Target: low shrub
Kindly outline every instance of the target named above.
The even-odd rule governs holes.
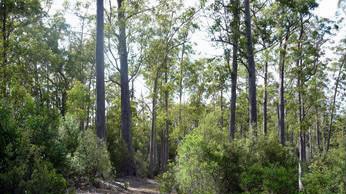
[[[72,170],[74,170],[77,175],[87,178],[95,178],[99,177],[104,178],[109,178],[112,174],[112,169],[106,144],[102,141],[97,138],[95,133],[91,128],[81,133],[80,140],[79,144],[74,155],[70,157]]]

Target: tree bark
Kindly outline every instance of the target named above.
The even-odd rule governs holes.
[[[267,89],[268,81],[268,63],[266,60],[264,67],[264,84],[263,101],[263,132],[266,137],[267,135],[267,103],[268,93]]]
[[[105,139],[106,128],[105,127],[105,100],[104,77],[104,4],[103,0],[97,0],[97,24],[96,47],[96,124],[97,136],[101,139]]]
[[[285,37],[285,39],[282,47],[280,52],[279,71],[280,82],[279,85],[279,122],[278,124],[280,136],[279,139],[281,144],[284,145],[285,145],[285,103],[284,92],[285,66],[285,60],[287,47],[289,35],[289,31],[288,31]]]
[[[126,176],[135,175],[136,173],[134,161],[133,156],[132,137],[131,132],[131,116],[130,93],[129,89],[128,66],[128,55],[126,39],[126,20],[123,2],[127,2],[122,0],[117,0],[118,6],[118,20],[119,24],[118,47],[118,52],[120,56],[120,76],[121,98],[121,121],[122,137],[126,145],[128,153],[127,162],[127,168],[123,170]]]
[[[229,126],[230,138],[233,139],[235,138],[236,122],[236,100],[237,96],[236,92],[237,86],[237,81],[238,63],[238,59],[239,29],[239,22],[240,18],[239,14],[239,0],[234,0],[233,3],[233,26],[232,24],[233,32],[233,38],[232,36],[233,48],[232,68],[231,77],[231,92],[230,113],[230,117],[229,122],[230,122]],[[227,60],[229,61],[229,56]]]
[[[183,87],[183,75],[184,71],[183,64],[184,60],[185,46],[185,41],[182,46],[182,50],[180,62],[180,69],[179,86],[179,127],[181,127],[182,123],[182,103]]]
[[[220,108],[221,114],[220,123],[222,130],[224,126],[224,113],[223,98],[223,88],[221,88],[220,95]]]
[[[247,51],[248,72],[249,90],[249,94],[250,116],[250,128],[255,138],[257,137],[257,111],[256,90],[256,70],[254,58],[253,47],[252,35],[251,28],[251,19],[250,8],[250,4],[249,0],[244,0],[245,14],[246,39],[247,41],[246,45]]]
[[[156,147],[157,146],[156,141],[156,112],[157,96],[158,84],[159,74],[159,70],[157,70],[156,75],[154,79],[153,91],[152,98],[152,109],[151,128],[150,135],[149,154],[149,176],[152,177],[153,177],[156,170],[156,161],[155,157]]]
[[[7,9],[5,1],[2,1],[1,8],[2,16],[1,14],[2,24],[2,31],[1,29],[2,35],[2,66],[0,70],[1,70],[1,76],[3,80],[2,79],[1,88],[0,95],[4,97],[7,96],[7,88],[6,90],[7,84],[7,75],[6,71],[7,65],[7,46],[8,48],[7,39],[7,27],[6,29],[7,23]]]
[[[164,97],[165,115],[165,126],[163,132],[163,144],[162,148],[163,148],[161,155],[162,155],[161,167],[161,171],[162,171],[166,170],[168,159],[168,140],[169,136],[168,135],[170,122],[169,119],[169,91],[167,87],[166,87],[165,87]],[[166,63],[165,74],[165,82],[166,86],[167,86],[168,82],[168,74],[169,68],[167,64]]]
[[[319,110],[317,106],[316,109],[316,142],[318,150],[319,151],[321,151],[321,132],[320,125],[321,127],[320,121]]]

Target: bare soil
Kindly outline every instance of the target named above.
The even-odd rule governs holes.
[[[159,194],[159,185],[155,180],[151,179],[135,177],[128,177],[124,178],[120,178],[112,182],[106,182],[102,181],[99,185],[98,187],[92,187],[80,189],[77,189],[77,194]]]

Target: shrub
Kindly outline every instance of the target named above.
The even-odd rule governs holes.
[[[316,159],[310,164],[308,173],[307,171],[303,178],[304,189],[305,193],[310,194],[315,194],[334,193],[341,194],[346,192],[346,150],[344,146],[340,146],[340,148],[336,149],[331,149],[327,154]]]
[[[57,130],[58,117],[55,111],[35,105],[29,95],[28,96],[23,88],[17,87],[12,92],[13,97],[10,102],[0,102],[0,144],[1,148],[0,155],[0,193],[64,193],[67,186],[65,179],[55,168],[62,167],[65,161],[65,150],[63,145],[59,142]]]
[[[34,164],[34,169],[31,175],[30,179],[26,184],[27,191],[29,191],[29,193],[36,194],[58,194],[65,193],[67,187],[67,183],[63,176],[60,174],[56,173],[56,171],[52,166],[50,163],[43,161],[37,161],[35,165]]]
[[[175,176],[179,189],[184,193],[219,193],[228,190],[224,187],[230,182],[227,180],[237,180],[237,178],[226,177],[232,169],[236,169],[238,166],[237,160],[233,160],[236,164],[234,165],[231,160],[227,162],[232,156],[228,155],[225,148],[229,145],[226,131],[224,131],[219,125],[219,112],[214,112],[207,115],[199,127],[195,129],[188,135],[184,139],[182,143],[178,146],[177,155],[178,155],[177,162],[175,169]]]
[[[230,143],[228,139],[228,134],[218,125],[219,112],[214,112],[206,115],[199,127],[193,130],[190,134],[185,137],[183,141],[178,147],[177,153],[178,157],[174,172],[176,181],[179,189],[184,193],[269,193],[286,194],[297,193],[297,162],[293,153],[287,148],[280,145],[277,140],[269,139],[260,139],[255,142],[243,140],[235,140]],[[169,174],[163,174],[161,179],[171,181]],[[170,189],[170,184],[164,181],[164,186]]]
[[[270,139],[261,139],[254,144],[255,145],[250,145],[249,154],[251,157],[251,161],[246,161],[242,162],[247,165],[241,175],[241,186],[244,191],[251,193],[277,193],[290,194],[297,193],[297,178],[298,174],[297,169],[297,162],[293,154],[286,148],[279,144],[276,140]]]
[[[80,129],[79,128],[77,120],[73,118],[75,117],[71,116],[73,115],[67,114],[63,120],[62,118],[59,128],[59,135],[62,143],[65,145],[67,154],[73,155],[77,148],[79,144]]]
[[[212,175],[213,175],[217,168],[217,163],[211,160],[207,156],[207,148],[202,136],[198,134],[189,134],[184,140],[181,146],[178,147],[178,154],[176,178],[178,184],[180,189],[185,193],[194,193],[198,194],[217,193],[217,187]]]
[[[89,129],[83,132],[82,131],[80,138],[80,142],[75,153],[71,158],[71,165],[73,170],[80,176],[96,178],[96,177],[109,178],[111,174],[111,165],[107,148],[105,143],[97,138],[95,132]]]
[[[158,176],[158,180],[160,187],[160,193],[171,193],[175,190],[177,189],[177,188],[174,171],[174,164],[170,163],[168,165],[168,170],[160,175]]]

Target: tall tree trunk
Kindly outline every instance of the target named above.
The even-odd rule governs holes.
[[[128,55],[126,39],[126,19],[124,7],[126,6],[123,3],[127,1],[117,0],[118,6],[118,20],[119,24],[118,47],[118,51],[120,58],[120,75],[121,97],[121,122],[122,136],[127,148],[127,152],[128,152],[126,160],[127,160],[127,165],[124,171],[125,175],[135,175],[136,171],[133,156],[133,152],[131,130],[131,116],[130,93],[129,89],[128,66]]]
[[[249,86],[249,90],[250,120],[249,125],[250,123],[250,128],[255,138],[257,137],[257,111],[256,90],[256,70],[254,58],[253,47],[252,35],[251,28],[251,19],[250,8],[250,4],[249,0],[244,0],[245,14],[246,39],[247,41],[246,47],[247,49],[248,74]]]
[[[182,46],[182,49],[180,63],[180,69],[179,86],[179,127],[181,127],[182,123],[182,103],[183,87],[183,78],[184,70],[183,66],[185,49],[185,41]]]
[[[222,130],[224,126],[224,114],[223,99],[223,85],[220,92],[220,108],[221,114],[220,123]]]
[[[320,120],[319,111],[318,107],[314,108],[316,109],[316,142],[318,150],[319,151],[321,151],[321,132],[320,125],[321,127]]]
[[[91,90],[92,80],[93,74],[91,74],[89,75],[88,92],[88,101],[87,110],[86,123],[85,128],[86,130],[89,126],[91,114],[90,114],[92,111],[91,112],[92,106],[91,102],[90,104],[91,98]]]
[[[279,71],[280,82],[279,85],[279,122],[278,124],[280,135],[279,139],[281,144],[284,145],[285,145],[285,104],[284,93],[284,89],[285,61],[287,47],[289,35],[289,31],[287,31],[283,45],[280,52]]]
[[[162,145],[163,143],[162,149],[163,147],[162,151],[161,155],[162,155],[161,167],[161,171],[167,170],[166,169],[166,168],[168,160],[168,135],[170,122],[169,119],[169,92],[168,88],[166,87],[165,86],[164,97],[165,115],[165,126],[163,132],[163,137]],[[165,85],[167,86],[168,82],[168,76],[169,68],[167,64],[165,66],[165,77],[164,82],[165,80]]]
[[[334,92],[333,97],[332,103],[331,105],[331,109],[330,118],[328,126],[328,133],[327,140],[326,151],[328,151],[330,147],[330,141],[332,130],[332,128],[334,117],[336,103],[336,99],[338,91],[340,80],[341,77],[343,72],[343,67],[346,60],[346,56],[344,56],[344,58],[340,66],[340,67],[337,78],[335,84]]]
[[[268,63],[266,60],[264,67],[264,84],[263,101],[263,132],[266,137],[267,135],[267,103],[268,93],[267,89],[268,81]]]
[[[3,0],[1,4],[1,8],[2,16],[1,14],[2,30],[1,29],[2,37],[2,65],[0,69],[1,74],[0,75],[2,78],[1,87],[0,96],[4,96],[3,97],[7,96],[7,88],[6,90],[7,84],[7,51],[8,47],[7,38],[7,9],[5,1]]]
[[[156,161],[155,157],[156,153],[155,153],[157,149],[156,148],[157,144],[156,143],[156,109],[158,88],[159,70],[157,70],[156,76],[155,76],[153,85],[152,102],[151,129],[150,133],[149,152],[149,175],[150,177],[154,177],[154,174],[156,170]]]
[[[106,131],[105,124],[105,98],[104,75],[104,5],[103,0],[97,0],[97,21],[96,54],[96,124],[97,136],[101,139],[105,139],[105,129]]]
[[[236,92],[237,86],[237,80],[238,62],[238,58],[239,30],[239,22],[240,18],[239,14],[239,0],[234,0],[233,3],[233,26],[232,24],[233,32],[233,38],[232,36],[233,48],[232,68],[231,77],[231,91],[230,112],[229,125],[230,139],[234,139],[235,135],[236,125],[236,100],[237,96]],[[229,61],[229,57],[228,56],[227,61]]]

